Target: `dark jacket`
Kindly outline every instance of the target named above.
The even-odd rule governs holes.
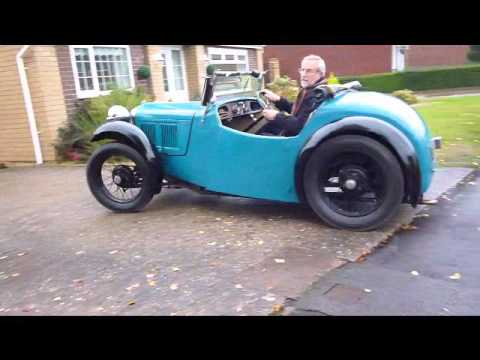
[[[302,89],[297,98],[296,102],[292,103],[283,97],[278,101],[273,104],[281,111],[275,118],[273,122],[275,127],[285,129],[285,136],[294,136],[298,135],[304,126],[311,113],[319,106],[320,102],[315,98],[315,94],[312,90],[319,85],[323,84],[327,84],[327,79],[322,78],[312,86]],[[281,112],[286,112],[292,115],[288,115]]]

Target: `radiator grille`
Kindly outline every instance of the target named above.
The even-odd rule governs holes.
[[[160,125],[161,129],[161,136],[162,146],[165,147],[177,147],[177,125],[162,124]]]

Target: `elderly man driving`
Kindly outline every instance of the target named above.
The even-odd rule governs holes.
[[[269,90],[264,90],[264,94],[280,111],[269,109],[263,110],[263,116],[270,122],[259,131],[259,134],[268,135],[278,135],[283,132],[283,136],[295,136],[301,131],[310,115],[318,106],[319,102],[315,100],[315,95],[312,90],[319,85],[328,84],[325,77],[326,71],[326,66],[324,60],[320,57],[315,55],[311,55],[304,58],[299,69],[301,86],[302,88],[294,104],[290,103],[287,99],[276,94]],[[287,115],[282,112],[286,112],[292,115]]]

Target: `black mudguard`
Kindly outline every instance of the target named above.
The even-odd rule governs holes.
[[[149,140],[143,131],[134,125],[130,123],[119,120],[106,123],[98,128],[95,132],[91,140],[93,142],[107,139],[111,139],[131,146],[137,150],[140,154],[146,158],[148,162],[156,162],[158,155],[155,148],[151,144]]]
[[[378,141],[389,148],[398,159],[403,171],[405,182],[405,195],[404,202],[411,204],[414,208],[421,200],[421,176],[419,162],[414,147],[407,137],[398,129],[384,121],[375,118],[365,117],[349,117],[330,124],[318,130],[310,139],[303,148],[298,157],[295,170],[295,184],[297,193],[301,201],[306,202],[303,184],[303,175],[306,164],[313,150],[324,141],[340,135],[365,135]]]

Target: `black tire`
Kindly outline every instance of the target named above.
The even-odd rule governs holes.
[[[87,181],[90,189],[95,198],[105,207],[115,212],[136,212],[142,210],[149,202],[152,199],[156,185],[155,182],[154,170],[151,169],[145,158],[137,151],[131,147],[120,143],[111,143],[103,146],[94,153],[89,160],[87,166]],[[142,178],[141,185],[135,189],[140,189],[137,195],[130,201],[122,201],[115,199],[110,191],[105,185],[102,175],[102,168],[105,162],[110,158],[115,156],[127,158],[135,163],[136,169]]]
[[[312,154],[306,165],[303,179],[306,198],[310,206],[322,220],[333,227],[358,231],[366,231],[373,230],[381,226],[396,214],[404,196],[404,179],[401,167],[397,159],[391,151],[381,143],[365,136],[355,135],[343,135],[328,140],[317,147]],[[350,180],[349,185],[355,189],[348,189],[345,179]],[[325,185],[333,182],[338,185],[332,187]],[[352,185],[351,178],[355,179]]]

